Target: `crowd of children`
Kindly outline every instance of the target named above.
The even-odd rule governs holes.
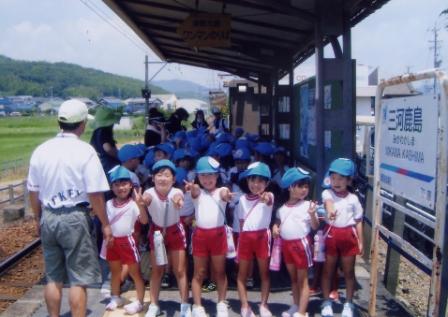
[[[122,164],[108,172],[113,196],[107,203],[107,212],[114,238],[112,243],[103,246],[102,252],[109,264],[111,273],[111,298],[105,309],[113,310],[125,303],[120,296],[120,284],[127,274],[134,280],[138,300],[123,307],[129,315],[143,311],[144,285],[139,265],[139,253],[148,242],[151,269],[150,288],[150,305],[145,317],[155,317],[160,314],[159,295],[163,277],[168,270],[175,276],[180,295],[180,317],[206,317],[206,312],[200,301],[204,279],[209,278],[216,283],[218,296],[216,310],[216,317],[229,316],[226,300],[227,285],[226,260],[234,257],[237,269],[236,280],[242,317],[255,317],[247,297],[247,286],[252,278],[254,263],[258,271],[260,282],[260,303],[258,310],[260,317],[272,317],[268,302],[270,290],[270,261],[272,244],[271,236],[281,242],[281,254],[291,281],[292,305],[281,317],[306,317],[310,291],[307,274],[316,259],[313,236],[318,229],[322,229],[320,243],[324,243],[326,255],[321,274],[313,274],[320,277],[323,296],[321,316],[333,316],[331,293],[338,264],[342,266],[346,287],[346,300],[342,313],[344,317],[353,317],[354,307],[352,301],[355,288],[354,268],[356,255],[362,253],[362,208],[356,195],[351,192],[351,181],[355,173],[354,163],[348,159],[340,158],[333,161],[328,170],[329,184],[322,194],[321,200],[327,213],[325,219],[318,218],[318,202],[310,199],[312,176],[300,167],[288,167],[286,150],[237,128],[234,135],[222,129],[212,133],[197,121],[191,131],[179,131],[170,135],[166,142],[149,147],[127,144],[121,147],[117,155]],[[187,278],[189,257],[193,258],[192,279]],[[189,302],[189,282],[192,290],[193,306]],[[315,283],[313,289],[321,286]]]

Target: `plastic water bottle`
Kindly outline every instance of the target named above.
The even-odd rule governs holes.
[[[228,249],[227,251],[226,258],[231,259],[236,258],[236,250],[233,238],[233,234],[232,230],[229,226],[225,226],[226,232],[226,236]]]
[[[281,262],[281,247],[282,241],[280,237],[276,237],[278,238],[274,238],[274,240],[271,255],[270,264],[269,266],[270,270],[274,271],[278,271],[280,270]]]
[[[314,255],[313,260],[316,262],[325,262],[325,248],[323,230],[318,230],[314,236]]]
[[[154,234],[154,249],[155,253],[156,263],[159,266],[166,265],[168,261],[167,260],[167,256],[165,247],[164,243],[164,239],[162,233],[159,231],[155,231]]]

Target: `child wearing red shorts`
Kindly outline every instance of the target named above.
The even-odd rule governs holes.
[[[294,304],[286,311],[282,313],[282,317],[302,317],[306,315],[309,298],[308,269],[313,265],[312,242],[310,237],[311,229],[316,230],[319,224],[316,212],[317,208],[315,202],[305,200],[309,194],[310,178],[309,173],[302,169],[294,167],[287,170],[281,179],[280,186],[284,189],[288,189],[289,193],[289,200],[277,210],[276,221],[273,227],[273,233],[274,237],[280,236],[282,240],[282,255],[291,279],[291,285]]]
[[[112,170],[109,175],[112,191],[115,197],[106,203],[107,215],[112,229],[113,239],[106,249],[106,259],[109,263],[111,274],[111,299],[105,308],[108,310],[114,310],[118,307],[123,305],[124,301],[120,296],[120,286],[122,266],[127,265],[129,270],[129,274],[134,281],[137,293],[137,300],[129,304],[124,306],[124,308],[127,314],[134,314],[143,311],[144,283],[140,271],[139,263],[140,259],[137,245],[133,236],[134,226],[137,220],[144,224],[148,223],[148,217],[145,208],[145,204],[142,197],[140,187],[138,190],[133,187],[129,171],[125,168],[120,166]]]
[[[322,198],[327,214],[327,227],[325,231],[326,238],[325,242],[326,258],[323,271],[322,280],[322,288],[324,299],[321,312],[322,316],[333,316],[332,303],[329,298],[330,286],[338,259],[341,260],[342,267],[346,284],[346,299],[341,316],[346,317],[352,317],[354,314],[354,306],[352,302],[355,286],[355,278],[354,271],[356,255],[361,254],[363,249],[362,240],[362,220],[363,210],[357,196],[349,192],[349,188],[352,178],[355,174],[355,165],[351,160],[344,158],[338,158],[331,163],[328,171],[330,179],[330,189],[327,189],[322,192]]]

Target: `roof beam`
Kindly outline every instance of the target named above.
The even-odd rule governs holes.
[[[286,2],[281,0],[223,0],[227,3],[239,3],[240,6],[245,6],[240,3],[249,4],[249,7],[257,8],[258,9],[265,10],[269,12],[274,12],[291,16],[296,16],[313,23],[316,21],[316,16],[311,12],[292,6]]]

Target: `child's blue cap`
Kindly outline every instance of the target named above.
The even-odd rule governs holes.
[[[187,170],[181,167],[177,167],[176,170],[175,174],[176,176],[176,185],[178,185],[179,186],[184,184],[184,180],[185,182],[187,180],[187,176],[188,172]]]
[[[214,173],[218,173],[219,171],[219,166],[220,166],[219,162],[212,157],[208,156],[205,156],[200,158],[197,162],[196,167],[196,173],[199,174]]]
[[[178,131],[174,134],[174,138],[175,140],[178,139],[182,140],[186,139],[187,135],[185,131],[181,130],[183,131]]]
[[[155,150],[160,150],[167,154],[170,158],[174,151],[174,147],[171,144],[167,143],[162,143],[157,145],[156,144]]]
[[[190,155],[187,155],[187,150],[183,149],[178,149],[176,150],[175,150],[172,156],[172,160],[176,162],[176,161],[181,160]]]
[[[287,170],[281,179],[280,186],[280,187],[284,189],[288,188],[295,183],[305,179],[311,179],[310,173],[306,171],[299,167],[294,167]]]
[[[157,161],[152,167],[152,172],[154,173],[163,168],[170,168],[174,175],[176,175],[176,168],[175,166],[171,161],[166,159],[164,159]]]
[[[247,139],[246,137],[242,137],[238,138],[235,142],[235,147],[238,148],[243,148],[241,147],[249,148],[249,143],[250,143]]]
[[[234,150],[233,156],[234,160],[250,161],[251,157],[250,156],[250,150],[245,147],[240,147],[242,148],[238,148],[235,152]]]
[[[260,176],[269,179],[271,178],[271,172],[269,167],[267,164],[260,162],[254,162],[248,166],[247,170],[242,173],[241,174],[241,178],[246,178],[250,176]]]
[[[130,144],[125,144],[124,146],[120,148],[118,152],[118,156],[119,160],[123,163],[127,161],[135,158],[139,158],[144,155],[139,146]]]
[[[244,129],[240,127],[237,127],[234,132],[235,135],[243,135],[244,133]]]
[[[151,168],[154,163],[154,157],[155,149],[156,148],[153,147],[149,148],[146,155],[143,161],[144,165],[149,169],[151,169]]]
[[[345,158],[338,158],[333,161],[330,165],[329,170],[330,174],[332,172],[339,174],[343,176],[351,177],[355,175],[355,165],[352,160]]]
[[[255,151],[265,156],[269,156],[273,154],[275,149],[273,144],[268,142],[260,142],[254,147],[254,151]]]
[[[139,148],[139,149],[143,154],[144,156],[145,154],[147,150],[147,149],[146,145],[142,143],[137,143],[139,144],[134,145]]]
[[[231,156],[232,154],[232,146],[228,143],[220,143],[215,147],[215,151],[217,155],[217,156],[222,157]]]
[[[131,176],[129,171],[125,168],[121,166],[116,166],[108,172],[109,179],[111,183],[121,180],[131,180]]]

